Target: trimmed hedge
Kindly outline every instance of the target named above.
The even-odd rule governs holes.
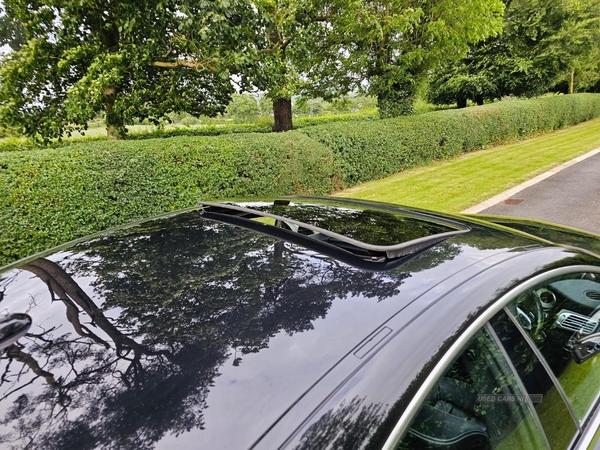
[[[336,173],[332,153],[321,144],[298,132],[280,134],[253,134],[212,137],[185,137],[139,141],[109,141],[72,145],[66,148],[0,153],[0,266],[43,249],[122,223],[197,204],[198,200],[228,197],[276,196],[286,193],[323,195],[335,188]]]
[[[496,144],[507,142],[581,122],[600,115],[600,94],[577,94],[524,101],[504,102],[461,110],[448,110],[395,119],[331,123],[280,134],[247,133],[207,137],[184,137],[123,141],[83,141],[61,148],[0,153],[0,266],[57,244],[119,224],[196,204],[199,200],[235,197],[267,197],[290,194],[325,194],[335,189],[386,176],[410,167]]]
[[[457,110],[440,111],[414,116],[368,122],[353,123],[351,127],[346,124],[331,124],[303,129],[304,133],[332,149],[343,173],[342,183],[348,186],[384,177],[415,166],[425,164],[433,160],[445,159],[470,151],[533,136],[537,134],[576,124],[600,115],[600,94],[576,94],[574,95],[547,97],[533,100],[500,102],[483,106]]]

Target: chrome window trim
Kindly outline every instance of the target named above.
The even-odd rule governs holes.
[[[574,422],[578,432],[581,433],[581,425],[579,420],[576,416],[566,394],[559,381],[554,374],[553,371],[537,347],[534,341],[527,334],[518,323],[516,319],[506,306],[503,309],[505,313],[518,330],[546,371],[566,406]]]
[[[598,409],[598,413],[600,416],[600,408],[597,408],[597,406],[600,401],[600,392],[598,392],[592,403],[592,405],[588,410],[580,422],[582,424],[588,423],[595,416],[597,412],[596,409]],[[583,427],[584,428],[586,428],[585,424]]]
[[[582,433],[577,448],[582,449],[588,449],[596,433],[600,427],[600,408],[596,408],[595,414]],[[600,444],[600,438],[593,448],[599,448]]]
[[[502,296],[476,319],[452,345],[433,369],[412,399],[383,446],[382,450],[395,450],[430,391],[445,372],[452,362],[460,353],[468,341],[496,314],[503,309],[505,305],[515,297],[546,280],[557,276],[580,272],[589,272],[600,273],[600,267],[585,265],[578,265],[553,269],[528,279]]]
[[[545,431],[533,404],[530,398],[527,394],[527,391],[517,370],[497,334],[493,328],[490,322],[487,322],[485,327],[500,350],[515,378],[516,383],[527,400],[527,404],[531,414],[546,444],[546,449],[551,449],[551,447]]]

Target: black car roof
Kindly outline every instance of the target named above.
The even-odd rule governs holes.
[[[60,248],[0,273],[1,305],[11,313],[28,313],[34,321],[27,337],[7,349],[1,363],[0,410],[6,421],[0,432],[0,440],[19,440],[37,426],[33,448],[52,448],[53,442],[94,442],[90,448],[245,448],[258,441],[270,427],[281,419],[301,421],[293,407],[335,373],[341,383],[388,335],[382,325],[436,285],[486,258],[544,243],[526,235],[451,218],[361,203],[313,199],[291,201],[301,205],[283,218],[307,224],[307,210],[318,220],[327,211],[334,211],[342,231],[360,217],[376,232],[383,213],[413,229],[416,239],[460,230],[394,259],[395,263],[380,271],[360,265],[373,255],[356,254],[342,247],[260,222],[261,218],[219,213],[218,206],[207,205],[113,230]],[[265,212],[270,204],[263,202],[244,207]],[[250,221],[263,230],[258,230],[238,220]]]

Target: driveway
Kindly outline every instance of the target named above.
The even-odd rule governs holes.
[[[600,148],[593,151],[506,192],[463,212],[510,216],[537,219],[553,222],[595,233],[600,235]]]

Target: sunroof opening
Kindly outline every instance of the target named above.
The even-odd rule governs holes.
[[[250,219],[256,222],[263,223],[269,225],[276,226],[276,224],[277,220],[273,218],[269,217],[265,217],[259,216],[258,217],[254,217]]]
[[[433,235],[454,231],[457,229],[443,224],[426,221],[399,213],[369,209],[360,209],[305,204],[288,206],[278,205],[260,208],[260,210],[322,228],[367,244],[382,246],[390,246]]]
[[[377,208],[372,205],[364,206],[329,200],[317,203],[290,202],[289,200],[279,200],[271,203],[230,204],[202,202],[208,217],[223,221],[226,216],[240,218],[255,223],[282,229],[297,236],[340,249],[373,262],[385,262],[413,254],[455,235],[467,232],[469,228],[456,222],[419,213],[392,208]]]

